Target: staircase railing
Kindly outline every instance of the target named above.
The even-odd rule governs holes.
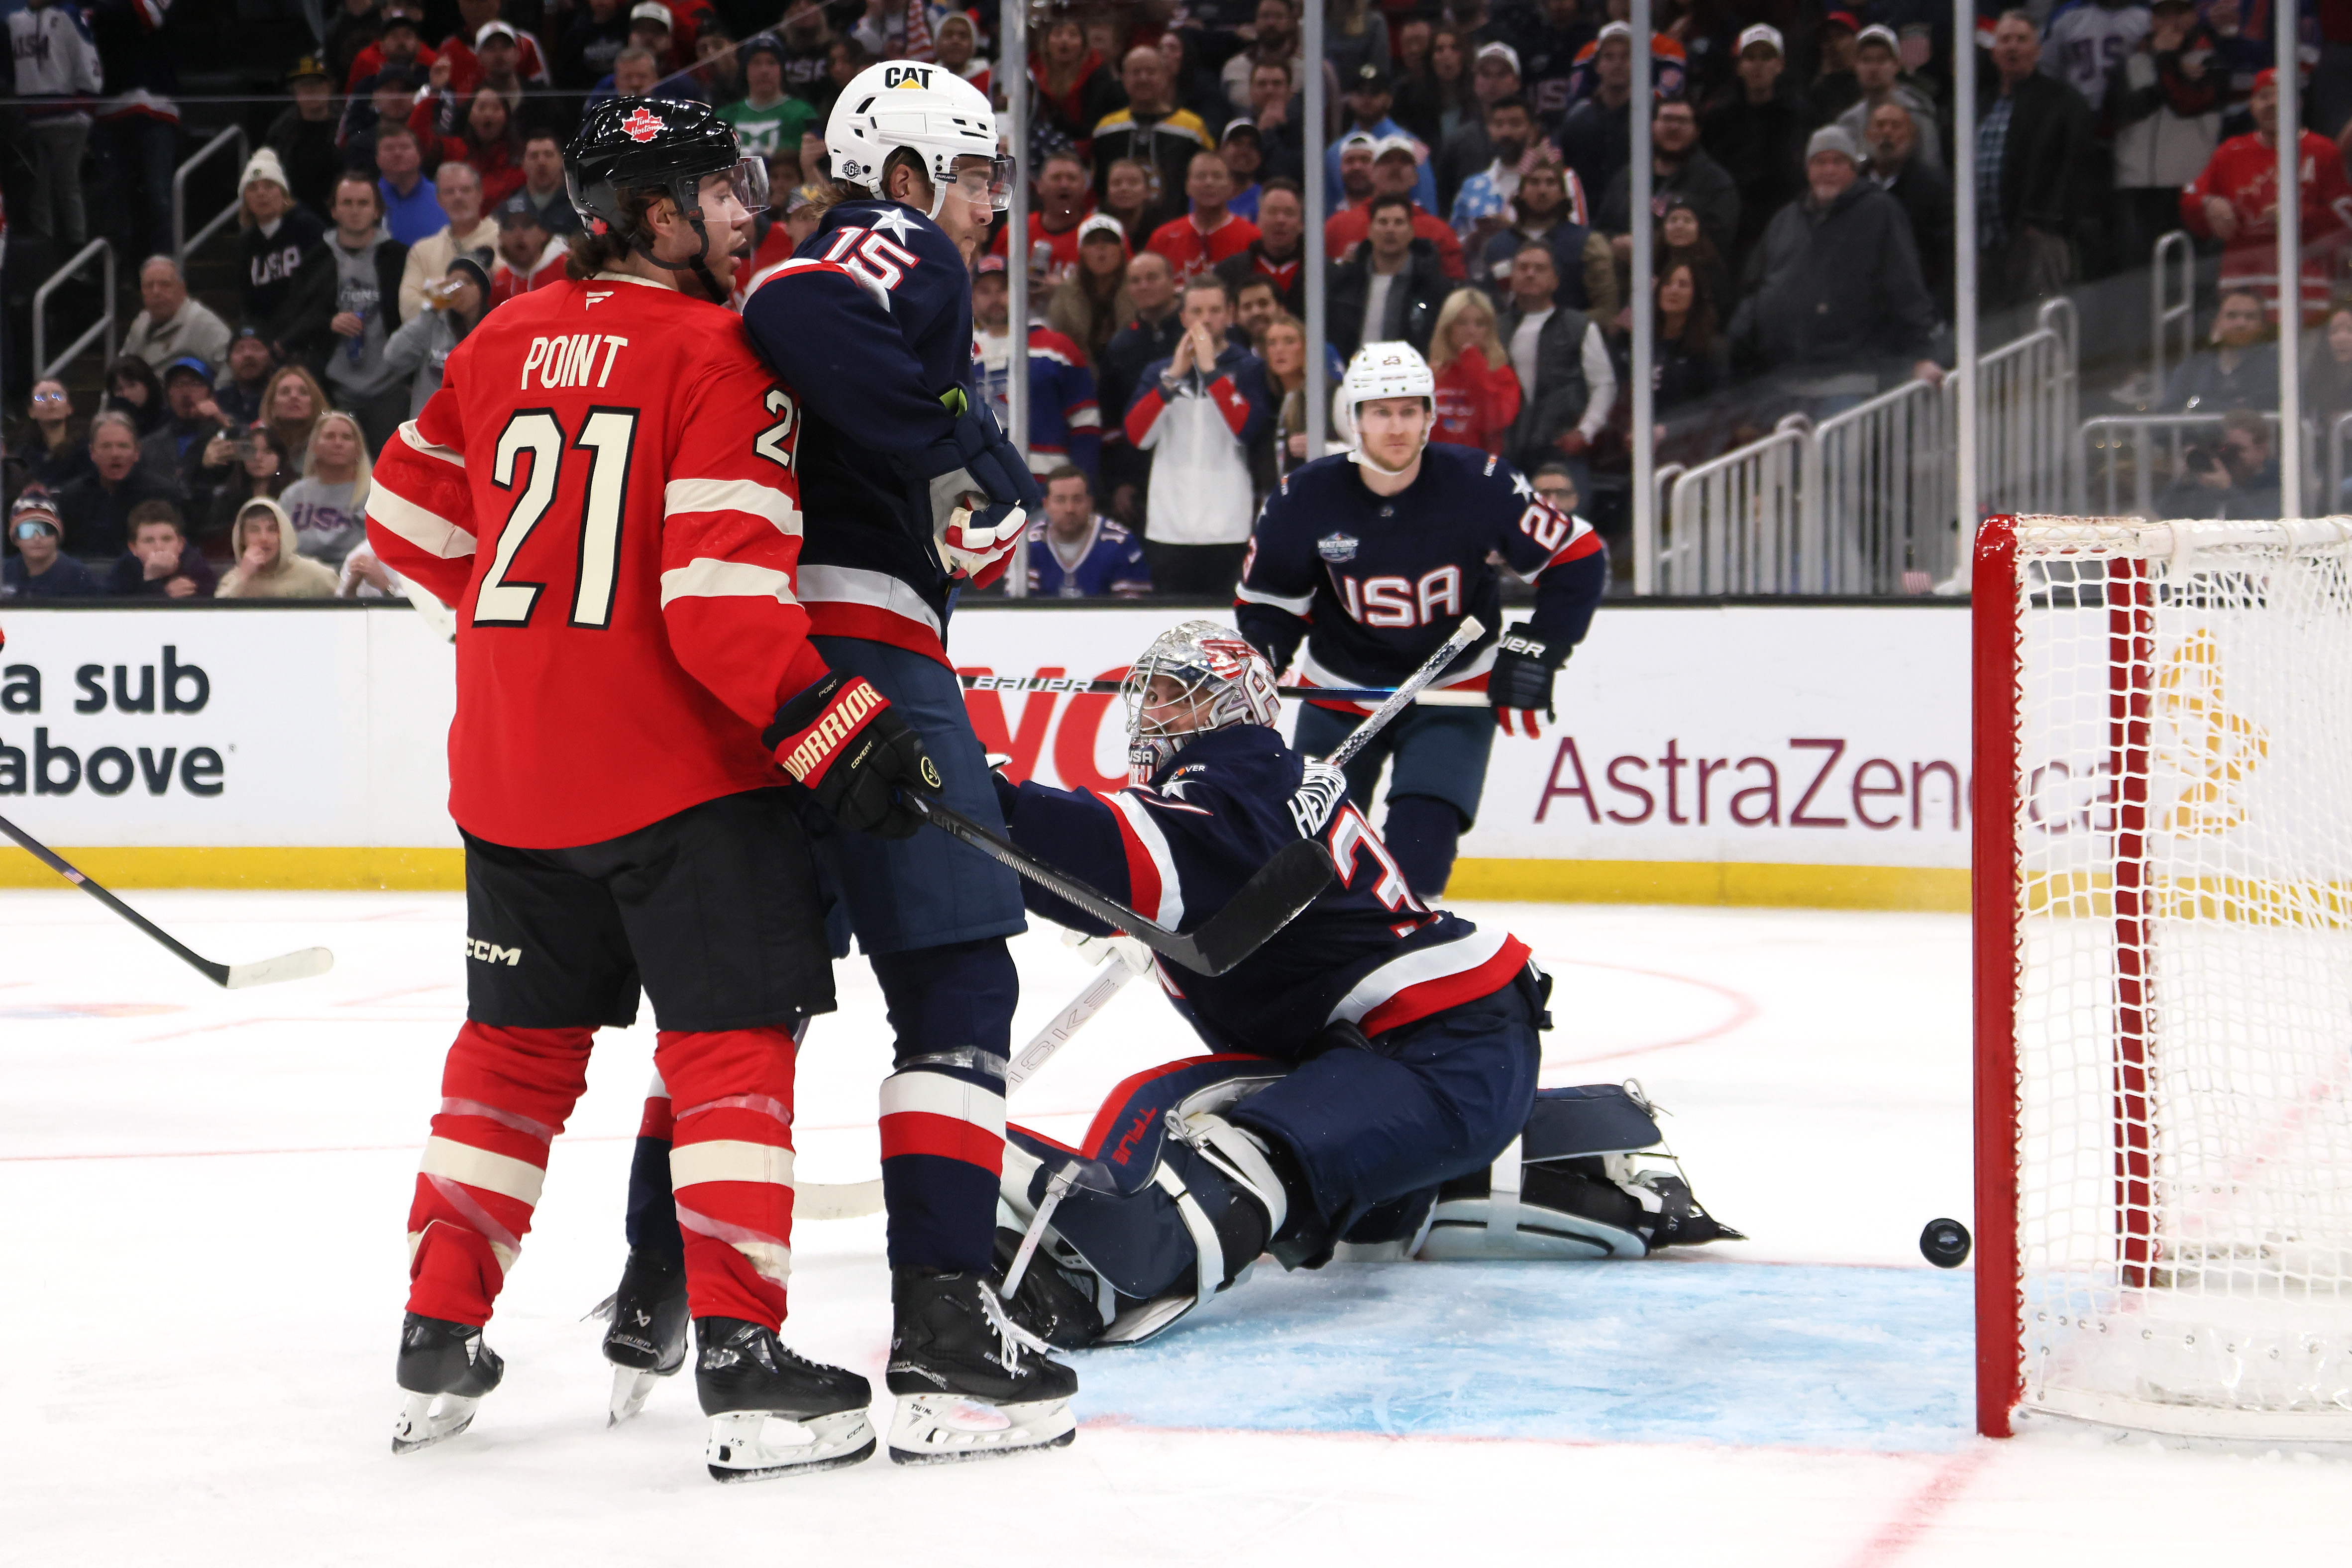
[[[32,303],[32,353],[36,379],[51,379],[89,347],[92,340],[103,337],[106,359],[113,359],[117,341],[116,260],[110,243],[102,239],[93,239],[54,272],[36,289]],[[53,294],[85,267],[93,256],[102,262],[103,314],[53,359],[47,352],[47,308]]]
[[[249,156],[247,137],[243,128],[232,127],[219,132],[178,166],[173,177],[172,194],[173,257],[184,267],[188,255],[236,217],[242,201],[241,191],[192,237],[187,235],[187,183],[192,173],[225,149],[234,147],[236,168],[241,172]]]

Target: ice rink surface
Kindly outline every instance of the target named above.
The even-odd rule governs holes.
[[[636,1422],[607,1432],[598,1325],[579,1321],[618,1278],[625,1169],[652,1049],[650,1023],[600,1040],[584,1100],[554,1150],[543,1205],[488,1334],[509,1371],[467,1436],[398,1461],[388,1451],[409,1193],[444,1051],[462,1009],[462,900],[455,895],[144,893],[132,901],[209,956],[234,962],[324,942],[339,963],[322,980],[219,993],[83,895],[0,893],[0,1564],[701,1563],[1637,1562],[1660,1564],[2331,1563],[2352,1560],[2352,1460],[2189,1450],[2047,1428],[1997,1445],[1969,1435],[1969,1275],[1928,1270],[1915,1247],[1928,1218],[1969,1215],[1967,923],[1956,915],[1465,904],[1523,936],[1557,977],[1546,1083],[1642,1080],[1705,1203],[1754,1239],[1637,1263],[1345,1265],[1285,1277],[1272,1265],[1152,1346],[1079,1356],[1081,1434],[1064,1453],[947,1469],[860,1468],[730,1489],[707,1479],[690,1380],[666,1383]],[[803,1181],[856,1181],[875,1174],[875,1087],[890,1061],[877,991],[854,957],[801,1062],[797,1139]],[[798,1226],[790,1343],[880,1380],[889,1323],[880,1218]],[[1118,1078],[1198,1048],[1149,987],[1135,985],[1013,1100],[1013,1118],[1068,1139]],[[1019,940],[1024,1039],[1091,973],[1044,928]]]

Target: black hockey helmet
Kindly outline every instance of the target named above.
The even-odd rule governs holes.
[[[620,193],[652,186],[670,194],[683,212],[693,213],[700,179],[713,173],[736,172],[739,195],[753,210],[765,205],[764,164],[742,155],[732,128],[707,105],[698,102],[625,97],[608,100],[588,109],[563,157],[570,200],[593,234],[618,227],[625,222]],[[762,187],[755,192],[742,188],[747,164]]]
[[[563,156],[570,200],[591,234],[619,233],[638,254],[673,270],[695,270],[717,298],[724,297],[707,270],[710,237],[704,232],[698,194],[702,178],[714,173],[730,173],[738,200],[755,214],[766,205],[768,191],[765,162],[743,156],[732,129],[704,103],[624,96],[589,108]],[[665,263],[651,256],[649,235],[629,232],[623,193],[650,187],[668,195],[702,237],[702,250],[687,264]]]

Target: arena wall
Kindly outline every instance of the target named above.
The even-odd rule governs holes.
[[[1559,722],[1536,740],[1497,737],[1483,808],[1451,889],[1462,897],[1960,910],[1967,906],[1968,619],[1951,601],[1756,606],[1617,601],[1605,609],[1559,683]],[[445,807],[454,653],[407,608],[11,609],[0,664],[0,811],[104,882],[125,886],[458,888],[459,842]],[[961,668],[995,674],[1107,676],[1181,612],[1164,608],[1045,606],[969,609],[956,619],[953,642]],[[973,692],[971,709],[985,745],[1013,754],[1016,775],[1104,789],[1124,781],[1124,733],[1115,697]],[[15,848],[0,853],[0,885],[43,885],[52,874]],[[581,788],[627,758],[581,757]]]

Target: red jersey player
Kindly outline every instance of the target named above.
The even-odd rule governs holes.
[[[865,680],[832,673],[810,644],[796,587],[801,541],[794,402],[751,351],[724,304],[765,174],[705,105],[626,98],[592,108],[565,156],[570,193],[593,231],[576,243],[568,279],[502,304],[449,355],[442,388],[377,462],[368,512],[376,553],[457,608],[458,698],[450,740],[451,811],[466,838],[468,1017],[451,1050],[410,1213],[411,1286],[396,1373],[406,1396],[393,1444],[399,1453],[461,1432],[502,1371],[481,1334],[539,1198],[549,1148],[581,1092],[593,1030],[633,1022],[642,986],[659,1028],[656,1062],[677,1105],[673,1167],[712,1475],[725,1481],[856,1462],[874,1448],[866,1378],[800,1360],[778,1342],[789,1269],[794,1028],[835,1004],[821,902],[806,836],[787,793],[794,784],[844,828],[904,837],[919,824],[891,787],[936,776],[913,733]],[[805,1441],[772,1447],[761,1436],[775,1417],[802,1427]]]

